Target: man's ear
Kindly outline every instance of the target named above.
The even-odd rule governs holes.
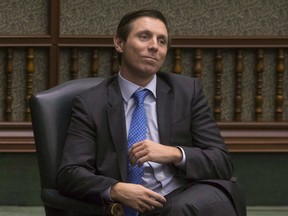
[[[118,37],[119,36],[114,36],[114,40],[113,38],[115,48],[117,52],[122,53],[123,51],[123,40]]]

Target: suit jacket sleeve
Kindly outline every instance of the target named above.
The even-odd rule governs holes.
[[[186,77],[185,79],[175,77],[174,96],[173,103],[174,109],[171,129],[171,145],[178,145],[182,147],[186,156],[186,169],[183,174],[179,169],[179,173],[184,175],[186,178],[194,180],[211,179],[230,179],[233,172],[233,165],[226,146],[215,121],[207,99],[204,94],[200,82],[196,79]]]
[[[88,101],[79,96],[74,100],[72,114],[64,148],[58,176],[58,188],[60,192],[65,195],[99,204],[104,204],[99,194],[104,190],[117,182],[115,178],[105,176],[97,167],[101,166],[104,171],[108,166],[113,167],[113,164],[109,164],[96,166],[97,160],[97,155],[102,154],[97,152],[98,150],[96,145],[97,141],[97,132],[99,131],[91,114],[91,112]],[[107,147],[109,149],[108,144]]]

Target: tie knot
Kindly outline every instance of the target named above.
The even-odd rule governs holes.
[[[143,104],[145,98],[149,93],[150,91],[148,89],[144,89],[142,90],[138,90],[134,92],[132,96],[136,101],[137,104]]]

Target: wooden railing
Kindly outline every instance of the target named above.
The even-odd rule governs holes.
[[[263,83],[264,59],[265,47],[257,48],[249,47],[255,51],[255,71],[255,82],[254,110],[254,118],[247,121],[242,119],[243,96],[242,79],[242,75],[245,67],[243,49],[239,47],[233,48],[235,52],[235,71],[231,72],[231,76],[235,79],[235,88],[230,91],[235,92],[233,96],[234,105],[232,118],[223,120],[222,116],[223,108],[222,103],[223,73],[225,66],[223,63],[223,52],[224,48],[219,48],[218,45],[209,49],[214,55],[213,61],[214,81],[213,79],[214,94],[210,99],[215,118],[219,125],[222,134],[231,152],[288,152],[288,123],[287,119],[283,118],[284,106],[286,99],[284,93],[284,86],[288,86],[287,80],[284,76],[285,68],[285,53],[287,53],[286,47],[282,48],[276,48],[275,55],[275,93],[274,97],[275,103],[274,110],[269,110],[274,113],[274,119],[267,121],[263,121],[263,102],[266,98],[263,94]],[[13,103],[14,99],[12,95],[13,89],[13,81],[12,76],[14,72],[13,64],[15,60],[13,54],[18,44],[15,44],[15,48],[10,46],[6,48],[6,87],[4,104],[5,110],[4,117],[0,124],[0,152],[35,152],[33,135],[30,120],[31,120],[28,102],[31,95],[38,92],[34,92],[36,67],[35,59],[38,55],[35,51],[35,47],[26,47],[26,58],[25,69],[26,73],[25,88],[25,98],[23,98],[23,119],[13,119],[13,111],[18,105]],[[67,79],[76,79],[80,77],[79,72],[81,69],[79,51],[84,47],[91,54],[89,58],[91,69],[81,76],[89,77],[99,76],[98,72],[100,67],[101,49],[105,49],[109,54],[111,58],[110,64],[107,69],[109,76],[118,72],[118,57],[111,44],[107,45],[103,44],[84,44],[82,40],[82,43],[76,44],[60,44],[58,48],[61,52],[61,48],[70,50],[70,61],[69,65],[70,77]],[[191,48],[189,44],[184,44],[178,40],[179,44],[172,45],[171,59],[169,72],[181,74],[185,67],[183,62],[185,49],[188,49],[195,54],[191,60],[193,67],[188,70],[192,72],[187,76],[194,76],[204,81],[203,73],[204,67],[203,59],[205,59],[203,52],[203,48]],[[47,75],[54,80],[58,79],[52,77],[54,73]],[[55,83],[52,85],[47,81],[49,84],[45,89],[52,87]]]
[[[283,119],[284,93],[284,86],[287,86],[284,76],[285,68],[285,48],[279,48],[275,53],[275,70],[270,79],[275,79],[275,86],[273,86],[275,104],[274,110],[270,111],[275,113],[273,121],[280,122],[288,119]],[[236,54],[235,58],[235,62],[229,62],[230,65],[235,64],[235,71],[231,71],[229,75],[235,80],[235,87],[231,91],[236,92],[233,96],[235,106],[233,112],[234,117],[228,121],[244,121],[241,117],[242,113],[243,91],[242,84],[243,86],[242,73],[243,75],[245,65],[243,59],[245,57],[241,48],[234,49]],[[264,62],[264,55],[265,49],[261,48],[257,49],[251,49],[256,51],[255,70],[250,71],[252,79],[255,71],[255,79],[251,81],[255,83],[255,106],[254,108],[255,118],[250,120],[258,122],[263,121],[263,103],[264,99],[263,90],[263,78],[265,69]],[[215,52],[215,56],[210,63],[214,65],[212,71],[214,74],[214,80],[212,80],[214,88],[213,105],[214,116],[217,121],[221,122],[221,115],[222,111],[221,104],[223,98],[222,93],[223,84],[222,75],[224,70],[222,49],[218,48],[211,48],[211,53]],[[6,83],[5,90],[5,108],[4,121],[14,121],[18,119],[12,119],[13,105],[13,98],[12,94],[13,88],[13,80],[12,76],[14,72],[13,64],[14,60],[13,55],[14,49],[9,46],[6,50],[6,73],[3,77],[7,78],[1,82]],[[26,71],[25,98],[25,118],[19,120],[30,121],[30,112],[28,102],[31,95],[35,93],[33,84],[36,65],[35,60],[36,56],[34,47],[26,48],[26,65],[24,71]],[[202,53],[202,49],[196,48],[195,50],[189,49],[195,53],[194,57],[191,61],[194,66],[187,69],[192,72],[186,75],[195,77],[199,79],[206,79],[202,74],[205,65],[202,61],[205,57]],[[99,76],[98,72],[101,65],[98,60],[101,58],[98,48],[93,47],[87,51],[90,57],[86,62],[91,65],[91,69],[84,74],[84,77],[92,77]],[[79,51],[81,48],[75,47],[71,47],[70,52],[70,74],[68,79],[76,79],[82,76],[78,73],[81,69],[79,63]],[[172,48],[173,52],[171,54],[172,58],[171,67],[167,70],[173,73],[181,74],[185,65],[181,64],[183,59],[182,52],[186,48]],[[103,76],[108,76],[116,74],[119,70],[118,63],[118,58],[117,54],[113,48],[108,47],[106,52],[110,53],[111,63],[104,69],[108,72]],[[48,73],[48,77],[53,77],[53,81],[59,79],[52,76],[56,73],[52,73]],[[50,84],[45,89],[55,86]],[[56,84],[55,85],[59,84],[59,80]]]

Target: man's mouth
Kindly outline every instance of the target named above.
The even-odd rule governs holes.
[[[158,61],[158,59],[154,57],[146,56],[144,56],[144,59],[146,59],[150,61]]]

